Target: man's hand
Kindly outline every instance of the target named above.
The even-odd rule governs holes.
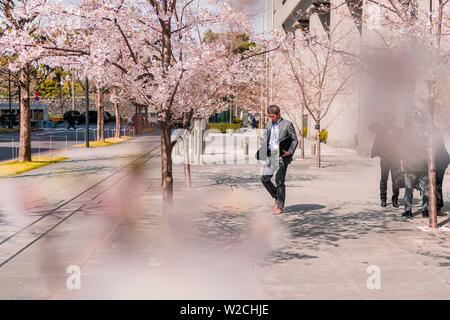
[[[282,158],[290,156],[290,153],[287,151],[283,150],[283,154],[281,156]]]

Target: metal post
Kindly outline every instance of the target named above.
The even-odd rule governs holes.
[[[86,102],[85,100],[86,110],[86,129],[85,140],[86,148],[88,148],[90,147],[89,138],[89,81],[87,75],[85,78],[85,96]]]
[[[12,129],[12,101],[11,84],[11,71],[8,71],[8,88],[9,106],[9,129]]]
[[[75,111],[75,86],[74,75],[75,71],[73,71],[72,74],[72,111]]]

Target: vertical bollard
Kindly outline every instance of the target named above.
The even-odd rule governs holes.
[[[52,161],[52,137],[50,134],[50,164]]]
[[[246,136],[244,139],[244,147],[245,163],[247,164],[249,160],[249,137]]]
[[[11,154],[13,163],[15,160],[15,152],[14,143],[14,139],[12,137],[11,147],[11,151],[12,153]]]

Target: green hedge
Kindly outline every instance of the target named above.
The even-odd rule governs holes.
[[[303,129],[303,138],[307,138],[308,136],[308,129],[309,128],[305,127]]]
[[[213,130],[217,130],[223,133],[226,133],[227,130],[231,130],[235,131],[241,128],[241,124],[235,124],[217,123],[211,123],[209,124],[208,125],[208,130],[215,129]]]
[[[327,143],[328,137],[329,134],[327,130],[323,129],[322,129],[320,133],[320,142],[323,143]]]

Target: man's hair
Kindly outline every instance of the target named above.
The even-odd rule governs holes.
[[[267,112],[269,114],[274,114],[279,115],[281,112],[280,107],[276,105],[272,105],[268,107]]]

